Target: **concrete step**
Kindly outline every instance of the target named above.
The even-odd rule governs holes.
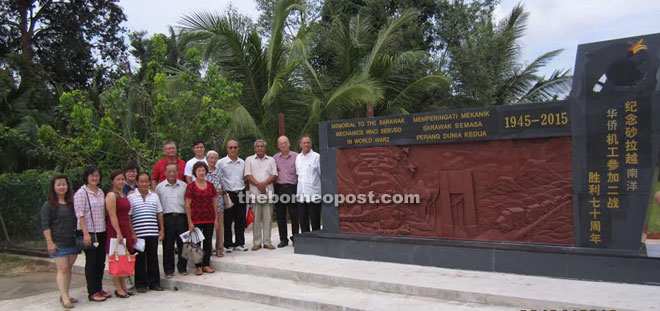
[[[276,307],[245,301],[241,301],[219,297],[213,297],[205,294],[188,291],[168,291],[158,292],[152,291],[145,294],[138,294],[128,299],[122,299],[114,297],[103,303],[91,302],[86,299],[87,294],[85,286],[70,289],[70,295],[80,300],[73,310],[89,310],[93,311],[104,310],[138,311],[162,309],[175,310],[216,311],[220,310],[261,311],[285,311],[290,309]],[[21,298],[0,300],[0,310],[24,310],[29,311],[38,310],[42,311],[57,310],[63,310],[59,302],[59,293],[56,289],[51,291]],[[53,286],[55,281],[53,273]]]
[[[489,272],[452,269],[381,262],[374,262],[295,254],[292,246],[279,249],[228,253],[223,258],[212,257],[212,266],[219,272],[198,277],[191,274],[194,270],[190,266],[188,276],[176,276],[170,280],[163,280],[163,285],[172,288],[176,286],[179,290],[207,293],[217,296],[287,308],[310,310],[326,309],[331,310],[397,310],[386,306],[419,305],[423,310],[425,305],[435,306],[434,310],[470,310],[476,308],[483,310],[522,310],[526,309],[547,310],[611,310],[624,311],[633,310],[660,311],[659,286],[585,281]],[[83,274],[84,255],[78,257],[74,272]],[[248,231],[246,235],[247,247],[251,247],[251,235]],[[273,243],[278,244],[276,229],[273,229]]]
[[[358,310],[362,311],[373,310],[415,310],[480,311],[484,310],[501,311],[511,311],[510,307],[496,306],[490,306],[479,304],[389,293],[349,287],[333,286],[248,274],[225,272],[217,272],[213,274],[178,276],[161,282],[166,287],[206,294],[215,297],[220,297],[297,310]]]
[[[658,286],[583,281],[487,272],[459,270],[379,262],[373,262],[294,254],[291,246],[273,251],[264,250],[226,254],[223,258],[212,257],[212,266],[222,273],[227,272],[303,283],[332,288],[338,287],[363,290],[421,298],[425,298],[462,303],[474,303],[490,307],[502,306],[519,309],[557,309],[648,310],[660,310],[660,299],[657,295]]]

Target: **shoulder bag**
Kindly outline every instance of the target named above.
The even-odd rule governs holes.
[[[76,237],[76,246],[80,249],[85,250],[89,250],[97,248],[99,244],[98,239],[96,232],[90,233],[91,239],[91,245],[84,245],[84,233],[80,230],[79,230]],[[87,202],[87,206],[90,212],[90,217],[92,221],[92,226],[95,227],[95,226],[90,200],[88,194],[86,190],[84,190],[85,192]]]

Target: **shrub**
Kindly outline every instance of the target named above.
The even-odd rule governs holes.
[[[20,173],[0,174],[0,217],[3,223],[0,225],[3,231],[0,231],[0,241],[14,243],[26,241],[42,240],[43,236],[40,219],[40,211],[41,207],[46,200],[51,178],[60,172],[49,171],[28,170]],[[82,181],[77,172],[73,171],[68,171],[67,175],[74,184],[72,189],[77,189],[80,185]]]

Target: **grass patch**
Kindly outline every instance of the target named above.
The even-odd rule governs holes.
[[[38,272],[54,271],[54,267],[43,263],[37,262],[25,257],[0,253],[0,277],[10,276],[23,273]]]
[[[654,198],[654,194],[660,190],[660,182],[657,182],[658,170],[657,168],[654,177],[654,181],[655,181],[653,189],[650,196],[649,209],[648,230],[648,234],[656,234],[654,235],[660,234],[660,208],[655,202]]]
[[[45,250],[47,250],[47,243],[46,245],[45,239],[38,239],[40,240],[28,241],[18,241],[11,244],[12,247],[20,248],[24,249]]]

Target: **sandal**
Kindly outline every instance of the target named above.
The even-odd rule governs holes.
[[[60,295],[60,302],[63,308],[64,307],[65,309],[69,309],[74,308],[73,302],[70,300],[69,302],[65,303]]]
[[[100,290],[100,292],[99,293],[103,295],[106,298],[112,298],[112,295],[107,292],[104,290]]]
[[[89,297],[89,301],[96,302],[102,302],[108,299],[104,296],[104,295],[99,292],[98,292]]]
[[[218,249],[217,251],[216,249],[216,257],[224,257],[224,254],[222,250]]]
[[[75,298],[71,297],[70,297],[70,301],[73,303],[77,303],[80,301]]]
[[[120,298],[128,298],[131,296],[127,293],[122,295],[123,294],[120,294],[115,290],[114,294],[116,294],[114,295]]]

